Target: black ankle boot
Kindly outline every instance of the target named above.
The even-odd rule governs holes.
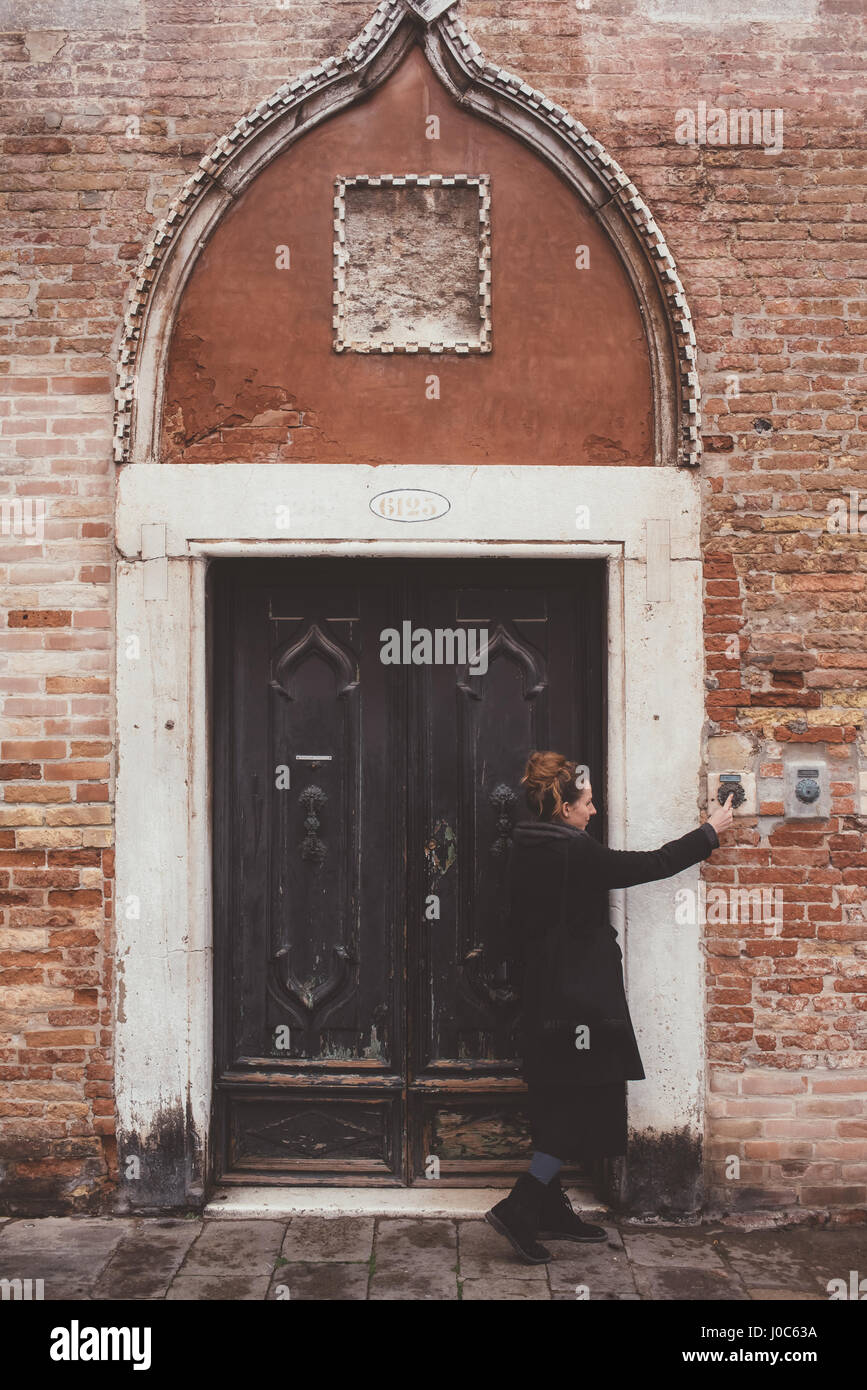
[[[518,1179],[509,1195],[486,1213],[486,1219],[499,1233],[507,1238],[516,1252],[525,1263],[534,1264],[545,1263],[552,1258],[550,1252],[536,1240],[540,1219],[542,1202],[546,1191],[545,1186],[529,1173],[522,1173]]]
[[[602,1227],[582,1221],[575,1213],[569,1199],[561,1185],[559,1176],[555,1176],[543,1189],[538,1231],[544,1238],[566,1240],[583,1243],[597,1243],[607,1241],[607,1233]]]

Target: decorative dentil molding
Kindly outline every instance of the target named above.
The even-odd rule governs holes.
[[[453,353],[465,355],[471,352],[487,353],[491,351],[491,293],[490,180],[487,175],[456,174],[452,175],[432,174],[424,176],[409,173],[400,175],[363,175],[337,178],[334,202],[334,253],[333,280],[335,350],[392,353]],[[476,189],[479,201],[476,253],[478,265],[477,293],[479,325],[477,337],[460,339],[440,337],[438,341],[418,339],[400,343],[386,340],[356,342],[348,337],[346,322],[347,314],[346,269],[351,267],[346,242],[346,189],[356,187],[367,188],[454,189]]]

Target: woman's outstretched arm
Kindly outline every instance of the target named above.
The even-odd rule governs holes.
[[[707,858],[720,843],[718,832],[729,828],[732,820],[731,801],[730,797],[724,806],[717,809],[706,822],[696,829],[654,851],[623,851],[608,849],[587,835],[581,838],[581,871],[588,876],[594,888],[623,888],[668,878]]]

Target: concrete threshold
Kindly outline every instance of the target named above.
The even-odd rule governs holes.
[[[498,1201],[508,1194],[505,1188],[483,1188],[437,1189],[433,1182],[430,1188],[389,1188],[234,1186],[217,1189],[203,1211],[206,1218],[244,1219],[289,1217],[294,1215],[401,1217],[479,1219]],[[609,1210],[589,1189],[567,1188],[576,1211],[589,1210],[603,1214]]]

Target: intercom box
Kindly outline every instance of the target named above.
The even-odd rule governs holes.
[[[727,770],[723,770],[708,773],[708,813],[724,802],[729,791],[733,791],[734,797],[733,813],[736,817],[757,816],[757,797],[756,776],[754,772]]]
[[[828,819],[831,809],[830,778],[827,760],[802,756],[796,759],[789,758],[784,764],[784,810],[786,818]]]

